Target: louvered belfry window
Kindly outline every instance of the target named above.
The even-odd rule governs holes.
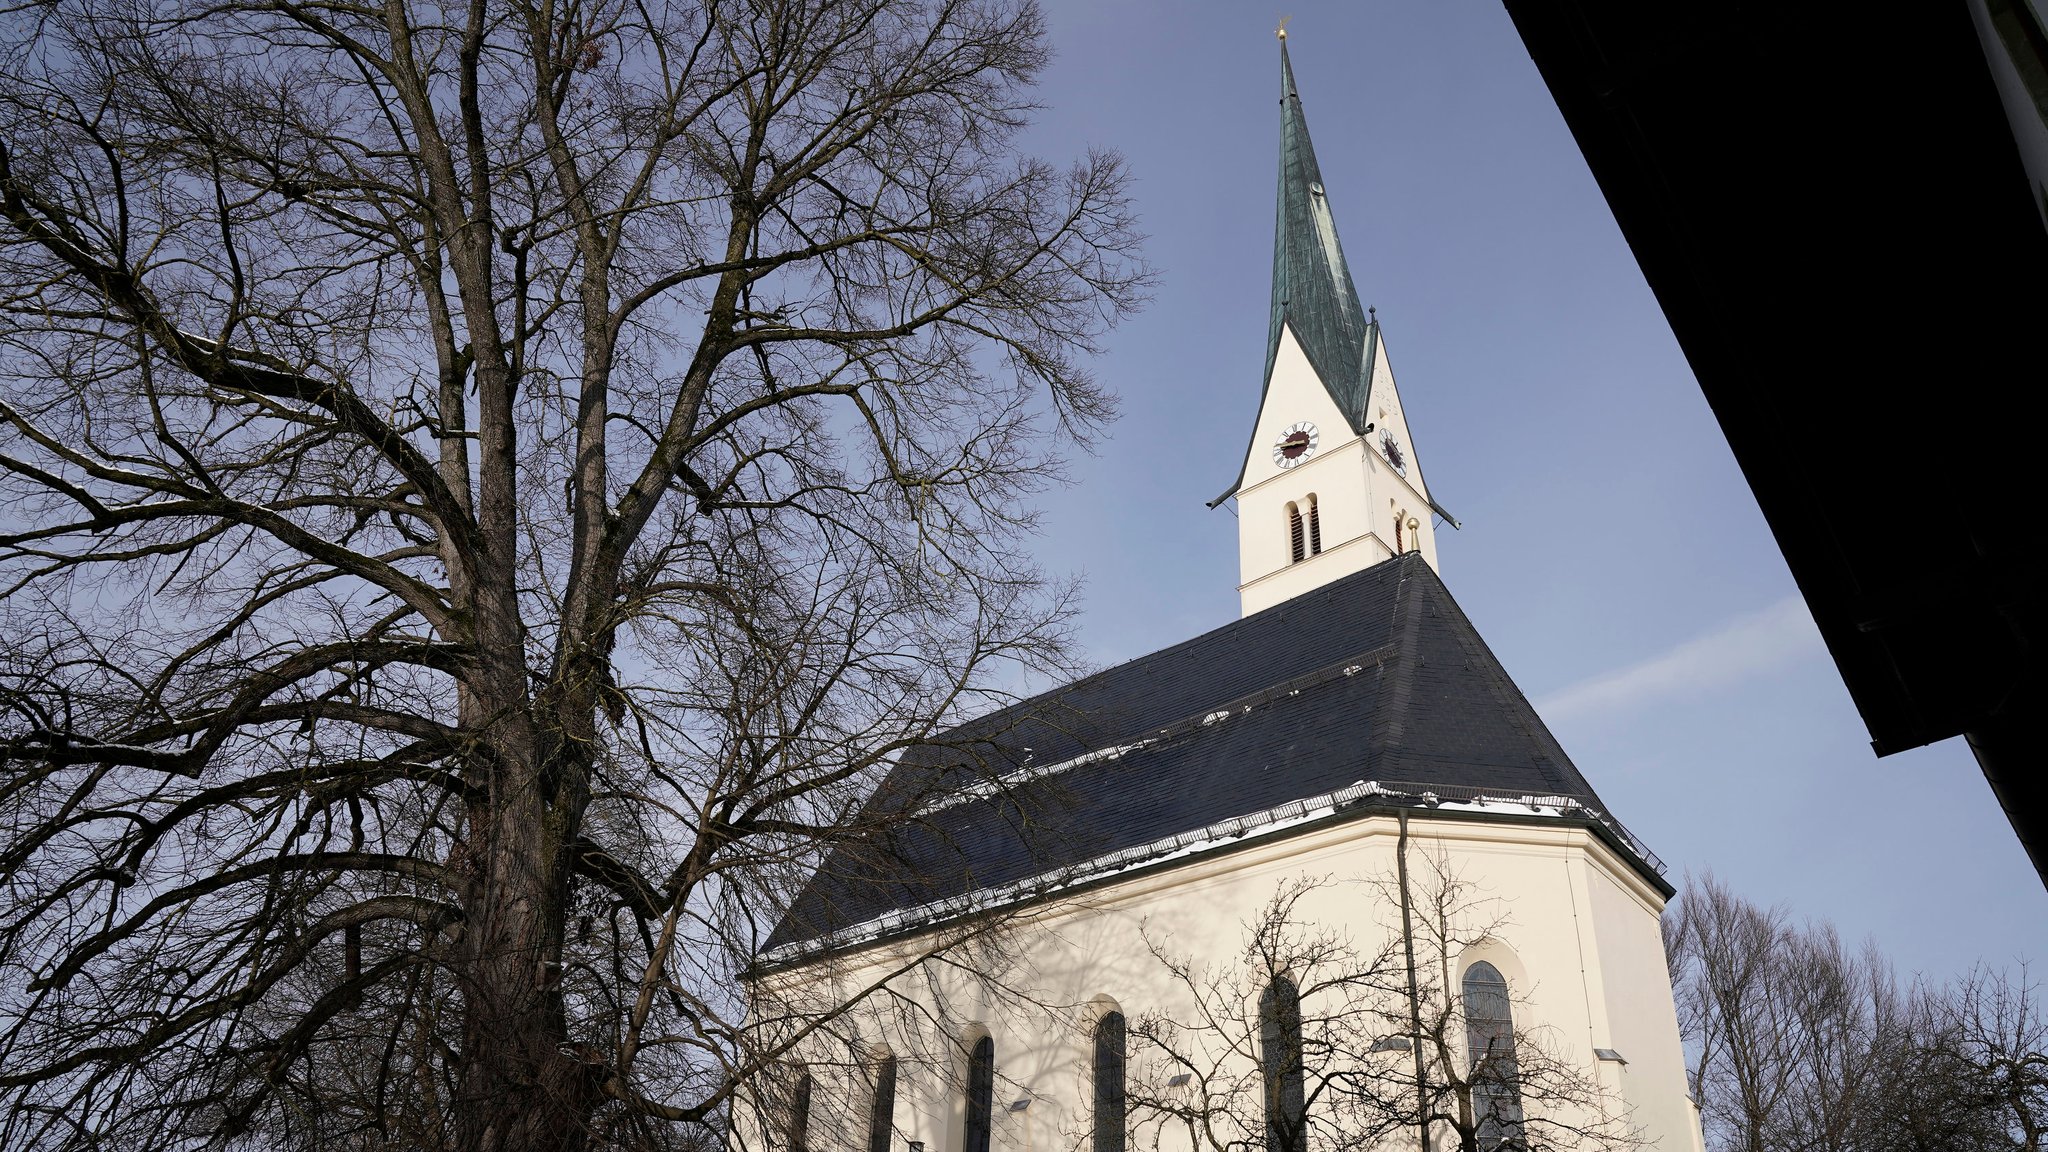
[[[1289,525],[1291,556],[1291,562],[1300,562],[1306,558],[1306,542],[1304,518],[1297,504],[1290,502],[1286,507]]]
[[[984,1035],[971,1047],[967,1083],[964,1152],[990,1152],[994,1079],[994,1050],[992,1038]]]
[[[1258,1002],[1261,1033],[1260,1057],[1265,1101],[1266,1152],[1305,1152],[1305,1087],[1302,1024],[1299,993],[1295,984],[1284,975],[1275,975]]]
[[[875,1067],[875,1081],[872,1100],[869,1141],[869,1152],[889,1152],[893,1134],[893,1120],[897,1074],[897,1059],[892,1054],[882,1058]]]
[[[1125,1152],[1127,1099],[1126,1090],[1126,1021],[1122,1012],[1110,1011],[1102,1015],[1094,1028],[1094,1119],[1093,1152]]]
[[[1319,511],[1319,502],[1314,494],[1310,494],[1308,498],[1307,524],[1308,530],[1308,554],[1312,556],[1322,552]]]

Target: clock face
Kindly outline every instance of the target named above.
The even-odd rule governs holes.
[[[1407,470],[1407,462],[1398,442],[1389,431],[1383,431],[1381,441],[1383,455],[1398,474],[1405,477]]]
[[[1296,423],[1287,428],[1273,448],[1273,457],[1275,464],[1284,469],[1293,467],[1311,457],[1316,451],[1318,444],[1318,433],[1314,424],[1306,421]]]

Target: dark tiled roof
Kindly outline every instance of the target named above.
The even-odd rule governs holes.
[[[768,942],[771,948],[844,930],[893,912],[1016,883],[1366,780],[1416,782],[1444,788],[1569,797],[1601,812],[1604,808],[1430,568],[1415,553],[1393,559],[1170,648],[1101,672],[961,727],[904,757],[870,805],[873,812],[916,812],[864,843],[834,851]]]

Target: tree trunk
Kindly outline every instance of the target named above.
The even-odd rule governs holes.
[[[466,1152],[562,1152],[582,1148],[602,1080],[601,1065],[583,1057],[583,1049],[570,1044],[560,986],[566,887],[556,835],[559,813],[550,813],[541,798],[541,771],[529,771],[513,782],[495,805],[472,807],[472,827],[484,829],[471,921],[464,928],[461,965],[472,977],[465,996],[459,1092],[455,1101],[455,1147]]]
[[[584,808],[586,773],[561,753],[588,747],[590,715],[537,732],[532,698],[524,691],[523,642],[509,580],[487,576],[488,592],[502,598],[499,613],[480,612],[486,657],[481,691],[464,693],[469,730],[487,732],[483,754],[471,757],[467,774],[480,794],[468,805],[469,857],[476,866],[461,943],[459,970],[467,974],[458,1089],[454,1105],[455,1147],[463,1152],[572,1152],[583,1147],[602,1078],[600,1065],[582,1057],[588,1050],[571,1044],[561,989],[569,853]],[[560,728],[576,728],[584,741],[563,738]]]

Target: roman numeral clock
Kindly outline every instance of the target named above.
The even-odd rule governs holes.
[[[1273,448],[1273,461],[1281,469],[1290,469],[1312,457],[1316,451],[1319,443],[1317,427],[1311,422],[1301,421],[1288,427]]]

